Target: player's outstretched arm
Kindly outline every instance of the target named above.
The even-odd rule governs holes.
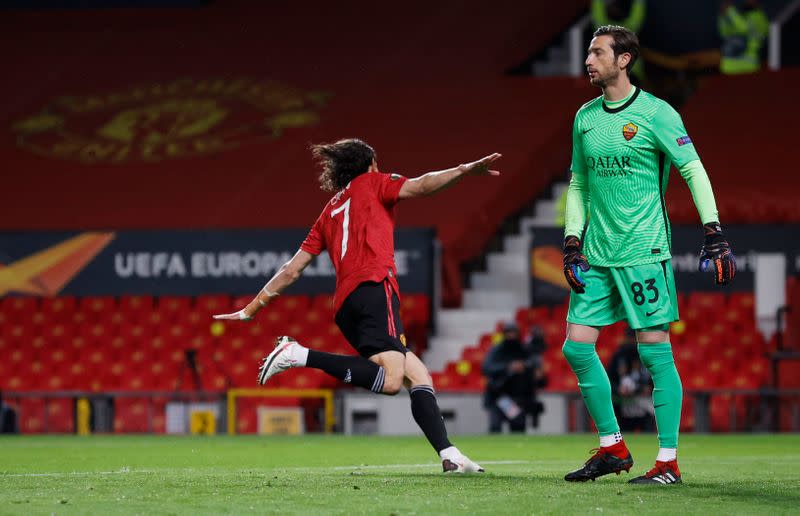
[[[432,195],[452,185],[462,178],[469,175],[498,176],[500,172],[490,168],[502,155],[498,153],[494,153],[478,160],[449,169],[440,171],[430,172],[418,177],[406,181],[401,188],[399,194],[399,199],[404,199]]]
[[[276,297],[292,284],[300,278],[304,269],[310,264],[315,256],[303,250],[299,250],[288,262],[284,263],[276,273],[258,293],[251,302],[247,304],[244,308],[234,313],[213,315],[213,318],[223,320],[249,320],[253,318],[260,309],[268,305],[272,299]]]

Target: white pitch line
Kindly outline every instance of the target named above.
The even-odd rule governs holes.
[[[392,469],[434,467],[441,465],[437,463],[426,463],[424,464],[399,464],[377,465],[362,465],[344,466],[324,467],[316,468],[312,467],[308,468],[297,468],[300,469],[326,469],[335,470],[368,469]],[[501,461],[480,461],[480,464],[493,465],[502,465],[525,464],[530,461],[516,460],[503,460]]]
[[[0,478],[9,477],[53,477],[76,476],[110,475],[138,473],[157,473],[157,470],[133,470],[123,469],[125,470],[108,471],[82,472],[78,471],[74,472],[64,472],[36,473],[0,474]]]
[[[0,474],[0,478],[13,477],[59,477],[80,476],[140,474],[173,472],[180,471],[205,471],[198,468],[188,469],[165,469],[161,470],[145,469],[125,469],[113,471],[79,472],[22,473]],[[412,468],[435,468],[441,465],[437,463],[421,463],[417,464],[401,464],[367,465],[305,467],[276,467],[267,469],[271,471],[275,470],[290,471],[331,471],[364,470],[399,469]],[[480,461],[481,465],[504,465],[527,464],[532,461],[516,460],[500,460],[498,461]]]

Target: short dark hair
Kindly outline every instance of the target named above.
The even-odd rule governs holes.
[[[320,187],[323,191],[336,192],[347,186],[354,178],[368,171],[376,155],[374,149],[362,140],[354,138],[340,140],[334,143],[311,145],[312,154],[315,160],[321,164],[323,169],[319,176]]]
[[[615,25],[605,25],[597,28],[593,35],[595,37],[606,35],[611,36],[613,40],[611,45],[615,59],[624,53],[629,53],[631,57],[630,61],[625,68],[630,76],[630,72],[640,55],[640,47],[638,37],[634,32],[624,27]]]

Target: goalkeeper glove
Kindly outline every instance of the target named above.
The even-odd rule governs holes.
[[[565,238],[564,247],[563,269],[567,282],[572,290],[579,294],[584,293],[586,284],[582,277],[581,272],[587,272],[590,268],[587,259],[581,252],[581,243],[578,237],[571,235]]]
[[[721,225],[717,222],[712,222],[704,225],[705,237],[705,241],[700,254],[699,270],[704,273],[708,268],[710,263],[713,263],[716,285],[726,285],[732,281],[736,272],[736,261],[729,244],[725,239],[721,230]]]

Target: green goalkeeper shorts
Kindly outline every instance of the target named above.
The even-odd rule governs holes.
[[[596,327],[603,327],[621,320],[627,320],[632,329],[641,329],[668,324],[679,319],[676,288],[670,259],[657,263],[615,268],[593,266],[582,275],[586,285],[583,295],[571,291],[569,308],[567,322]]]

